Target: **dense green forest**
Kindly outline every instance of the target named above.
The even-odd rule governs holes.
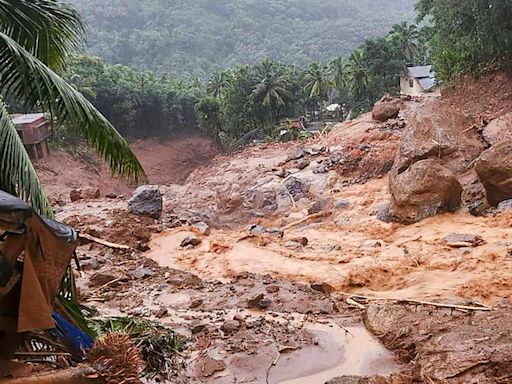
[[[195,78],[177,77],[151,71],[137,71],[120,64],[106,64],[96,57],[85,55],[75,56],[68,61],[65,76],[74,87],[86,95],[109,120],[126,136],[133,137],[167,136],[188,133],[200,129],[213,138],[224,148],[235,148],[245,143],[247,138],[275,139],[277,132],[287,125],[286,121],[304,115],[314,118],[319,118],[326,103],[335,103],[341,106],[335,119],[341,120],[368,110],[386,92],[398,92],[398,76],[407,63],[423,63],[427,59],[425,45],[420,32],[416,26],[404,22],[394,26],[384,37],[367,40],[346,57],[337,56],[325,65],[315,61],[304,67],[285,64],[267,57],[255,65],[241,65],[215,72],[204,82]]]
[[[478,0],[464,1],[442,0],[419,0],[416,5],[418,26],[404,21],[394,25],[379,37],[367,39],[347,54],[338,46],[333,56],[323,62],[317,59],[303,64],[297,59],[291,63],[285,59],[279,60],[272,56],[251,56],[252,64],[239,63],[223,67],[204,79],[184,74],[177,76],[163,71],[157,66],[152,70],[142,70],[119,64],[108,64],[108,55],[112,55],[110,48],[105,48],[107,60],[87,55],[74,56],[68,63],[65,74],[67,80],[88,97],[98,108],[126,137],[166,136],[201,131],[215,139],[220,146],[226,149],[235,148],[253,138],[276,139],[277,133],[287,126],[289,120],[300,116],[319,117],[327,104],[336,103],[340,105],[336,119],[343,120],[369,110],[385,92],[398,93],[399,74],[406,66],[433,63],[441,82],[449,82],[464,74],[511,67],[512,49],[512,0]],[[136,2],[105,1],[113,7],[107,15],[132,14],[119,5],[128,3],[136,9]],[[374,11],[386,2],[372,1],[361,1],[350,9],[364,9],[372,2]],[[191,50],[189,63],[183,64],[183,72],[194,72],[196,55]],[[211,13],[220,4],[231,10],[226,0],[209,9]],[[208,2],[200,1],[192,7],[204,7]],[[135,28],[144,28],[133,20]],[[270,51],[275,46],[267,42]],[[146,12],[154,13],[149,6]],[[248,6],[249,2],[237,2]],[[276,38],[278,44],[284,40]],[[149,54],[148,59],[157,57]]]
[[[125,64],[140,70],[150,69],[155,71],[176,74],[189,74],[206,78],[214,71],[232,67],[239,64],[258,64],[267,56],[284,63],[307,67],[311,61],[326,61],[338,55],[346,56],[366,39],[385,35],[394,23],[414,20],[414,0],[180,0],[66,0],[73,4],[88,24],[88,53],[101,57],[105,62]]]

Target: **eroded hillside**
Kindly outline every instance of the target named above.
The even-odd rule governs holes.
[[[158,220],[129,213],[125,198],[79,200],[62,206],[58,217],[96,238],[131,247],[125,251],[93,243],[85,244],[77,252],[83,266],[78,281],[83,302],[98,307],[100,316],[125,315],[155,318],[174,327],[190,340],[174,379],[186,383],[407,383],[418,382],[469,383],[506,383],[512,378],[511,349],[512,248],[510,203],[501,203],[508,190],[507,177],[511,163],[508,134],[512,124],[506,114],[512,102],[511,95],[490,93],[488,82],[512,82],[507,75],[499,74],[478,80],[466,80],[445,93],[441,99],[414,100],[386,98],[379,107],[400,113],[381,123],[369,114],[336,126],[330,133],[306,142],[255,145],[230,156],[219,156],[192,171],[184,183],[170,184],[163,178],[157,180],[165,204]],[[487,168],[500,169],[501,179],[488,178]]]

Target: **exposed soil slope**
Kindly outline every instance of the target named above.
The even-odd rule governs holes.
[[[480,128],[486,119],[508,112],[509,100],[505,93],[494,99],[483,80],[463,81],[440,100],[403,100],[399,118],[380,123],[373,121],[370,114],[336,126],[333,131],[312,141],[256,145],[231,156],[219,156],[209,161],[200,153],[183,149],[174,170],[165,145],[138,143],[143,163],[150,164],[150,178],[162,185],[165,207],[159,221],[128,214],[125,199],[95,199],[66,204],[59,213],[59,218],[98,238],[128,245],[134,249],[122,252],[94,244],[84,244],[77,253],[85,268],[78,280],[83,301],[98,308],[101,315],[131,315],[156,318],[174,327],[191,340],[182,360],[187,365],[179,374],[182,383],[234,383],[238,382],[288,384],[327,383],[505,383],[511,380],[512,342],[507,332],[512,326],[510,302],[512,298],[512,210],[499,211],[486,205],[477,212],[470,205],[485,198],[471,165],[484,146]],[[436,215],[411,225],[389,222],[389,171],[398,164],[433,158],[453,173],[464,189],[462,207],[455,212]],[[434,145],[429,134],[434,131],[411,129],[419,121],[439,127]],[[361,328],[362,319],[370,331],[390,350],[386,350]],[[193,224],[206,222],[210,229],[203,234]],[[182,244],[185,237],[196,237],[196,246]],[[440,308],[424,301],[464,307]],[[497,74],[487,80],[508,81],[505,75]],[[52,188],[71,188],[57,179]],[[186,156],[196,159],[190,163],[200,166],[192,171]],[[488,102],[483,108],[477,100]]]
[[[55,201],[69,201],[69,192],[74,189],[95,190],[99,189],[101,196],[111,193],[121,194],[128,196],[134,187],[116,178],[112,177],[111,173],[94,152],[81,150],[79,154],[74,155],[69,152],[59,151],[53,151],[50,157],[37,162],[36,168],[49,196]],[[217,153],[211,140],[198,137],[172,140],[162,142],[157,140],[141,141],[136,142],[131,145],[132,149],[140,160],[147,174],[149,184],[182,184],[194,169],[212,159]]]

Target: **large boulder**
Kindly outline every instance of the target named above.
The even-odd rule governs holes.
[[[390,119],[398,117],[401,107],[401,100],[395,98],[389,97],[385,97],[375,104],[372,113],[372,118],[377,121],[384,122]]]
[[[400,172],[395,168],[390,175],[390,190],[392,195],[390,209],[390,215],[396,221],[409,224],[437,214],[442,212],[453,211],[457,209],[461,203],[462,187],[453,173],[448,169],[439,164],[436,160],[430,159],[417,161],[404,171]]]
[[[475,163],[475,169],[486,191],[489,204],[496,206],[503,201],[512,198],[512,140],[499,143],[484,151]]]
[[[442,165],[457,174],[464,173],[472,162],[486,148],[475,130],[467,130],[473,123],[459,111],[443,104],[442,102],[429,100],[420,106],[409,120],[400,145],[398,156],[394,162],[400,173],[417,161],[431,158],[436,160]]]
[[[512,140],[512,113],[508,113],[490,122],[483,130],[482,134],[485,141],[490,145],[494,145],[504,141],[508,141]]]
[[[131,213],[138,215],[151,217],[156,219],[160,217],[163,206],[163,200],[161,191],[155,186],[145,185],[147,186],[142,186],[136,189],[128,202],[128,208]]]

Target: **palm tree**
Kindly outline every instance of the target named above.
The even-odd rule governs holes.
[[[321,118],[321,107],[322,101],[326,99],[330,86],[330,85],[325,75],[325,69],[321,67],[318,62],[312,62],[305,74],[305,90],[307,95],[314,106],[314,110],[318,112],[318,117]]]
[[[349,57],[347,63],[346,69],[347,73],[347,83],[350,88],[354,93],[359,94],[364,94],[368,86],[369,80],[369,74],[365,64],[364,59],[363,51],[360,49],[355,49]]]
[[[134,181],[140,181],[146,178],[142,167],[126,142],[104,116],[79,92],[55,72],[61,70],[70,51],[78,46],[83,38],[84,28],[79,16],[74,10],[57,0],[0,0],[0,82],[4,97],[15,103],[23,104],[27,110],[47,111],[57,124],[65,123],[77,129],[108,163],[114,173]],[[53,212],[43,190],[33,166],[11,119],[8,108],[4,102],[0,100],[0,188],[31,202],[34,208],[41,213],[52,216]]]
[[[415,24],[409,24],[406,22],[402,22],[402,23],[394,25],[388,37],[391,41],[395,43],[402,53],[407,63],[412,65],[417,63],[419,58],[420,50],[420,46],[419,42],[420,32]]]
[[[342,57],[337,57],[330,62],[327,69],[328,73],[328,77],[332,87],[337,93],[338,102],[340,106],[339,110],[340,116],[338,117],[343,118],[343,105],[346,100],[347,86],[347,65],[345,61]]]
[[[223,98],[226,91],[229,87],[231,83],[231,77],[228,71],[223,71],[221,72],[214,72],[211,77],[207,85],[207,92],[209,95],[219,99]]]
[[[259,81],[252,93],[252,99],[257,102],[261,102],[264,107],[269,109],[269,113],[272,120],[275,124],[279,122],[279,114],[281,109],[285,104],[290,95],[288,89],[289,84],[284,75],[280,73],[279,69],[276,64],[268,58],[265,58],[260,66],[256,68],[257,74]]]
[[[322,68],[318,62],[314,62],[310,64],[310,65],[306,73],[305,78],[306,83],[305,88],[311,99],[317,99],[324,100],[326,97],[329,90],[329,83],[326,78],[324,68]]]

